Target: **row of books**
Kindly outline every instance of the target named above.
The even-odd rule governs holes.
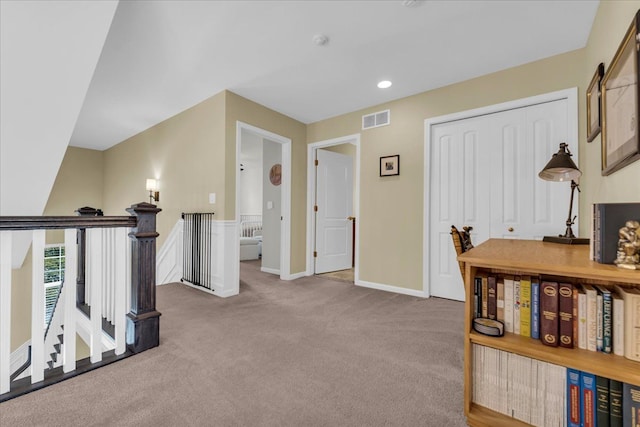
[[[625,225],[626,221],[633,220],[640,221],[640,203],[634,202],[629,203],[596,203],[592,205],[591,227],[590,250],[590,259],[600,263],[611,264],[616,261],[619,235],[619,230]]]
[[[576,285],[545,280],[535,276],[506,276],[479,274],[474,281],[474,316],[502,321],[506,332],[541,340],[546,345],[612,353],[640,362],[640,287],[628,285],[610,287],[586,284]]]
[[[573,369],[533,359],[492,348],[473,344],[473,373],[472,398],[474,403],[538,427],[560,426],[577,427],[635,427],[640,425],[640,387]]]

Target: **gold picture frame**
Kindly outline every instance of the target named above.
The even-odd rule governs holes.
[[[603,176],[609,175],[619,170],[640,158],[640,136],[638,126],[638,98],[640,93],[638,89],[638,53],[636,47],[636,39],[638,34],[640,10],[635,16],[602,80],[601,88],[602,130],[601,146],[602,150],[602,163],[601,172]]]
[[[601,84],[604,73],[604,64],[600,63],[597,67],[596,71],[589,85],[586,93],[587,119],[587,142],[592,142],[601,131]]]

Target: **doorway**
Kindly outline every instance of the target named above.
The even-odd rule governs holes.
[[[262,271],[279,275],[282,280],[292,280],[290,271],[291,149],[291,140],[281,136],[242,122],[237,122],[236,131],[236,186],[235,221],[239,246],[236,267],[239,272],[239,261],[242,259],[259,264]]]
[[[307,275],[324,274],[334,274],[341,279],[348,278],[356,284],[359,280],[359,262],[358,258],[360,221],[359,220],[359,198],[360,134],[347,136],[313,143],[308,145],[307,232]],[[324,200],[323,206],[317,209],[319,198]],[[316,160],[320,160],[320,164],[316,166]]]

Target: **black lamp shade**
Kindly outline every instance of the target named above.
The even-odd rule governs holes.
[[[570,152],[568,152],[566,143],[561,143],[558,152],[553,155],[551,159],[538,175],[541,179],[549,181],[569,181],[577,179],[581,176],[581,172],[571,158]]]

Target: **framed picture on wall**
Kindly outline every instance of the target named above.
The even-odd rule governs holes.
[[[601,140],[602,158],[602,175],[609,175],[640,158],[640,140],[638,126],[638,97],[640,93],[638,83],[638,53],[636,47],[636,38],[638,34],[638,21],[640,14],[640,10],[635,16],[603,78],[601,87],[602,95],[602,136]]]
[[[601,130],[601,83],[604,72],[604,64],[600,62],[587,90],[587,142],[592,142]]]
[[[387,176],[394,176],[399,175],[400,171],[399,159],[399,155],[380,157],[380,177]]]

